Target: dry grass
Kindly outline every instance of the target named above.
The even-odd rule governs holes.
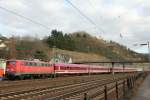
[[[62,50],[60,49],[56,49],[55,52],[57,52],[59,54],[64,54],[68,55],[72,58],[73,62],[87,61],[108,61],[110,60],[106,58],[106,57],[92,53],[85,53],[73,51]],[[52,55],[52,50],[50,50],[50,54]]]

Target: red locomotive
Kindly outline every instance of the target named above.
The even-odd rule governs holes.
[[[54,72],[54,67],[48,62],[37,61],[21,60],[8,60],[6,63],[6,77],[11,78],[15,78],[15,77],[19,78],[30,77],[38,77],[36,76],[40,77],[44,75],[49,75]]]

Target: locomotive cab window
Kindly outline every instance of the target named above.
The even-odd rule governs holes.
[[[7,65],[16,65],[16,61],[9,61],[8,60]]]

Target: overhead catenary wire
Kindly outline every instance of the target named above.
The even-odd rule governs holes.
[[[92,24],[100,31],[102,31],[104,34],[104,31],[98,27],[96,23],[85,14],[77,7],[69,0],[64,0],[67,2],[75,9],[77,9],[75,10],[79,12],[78,13],[82,16]]]
[[[91,8],[96,10],[96,8],[93,4],[91,0],[88,0],[88,1],[91,6]],[[120,33],[120,38],[123,39],[124,37],[122,33]],[[99,15],[99,19],[100,17],[102,20],[102,16]],[[120,16],[118,16],[116,17],[120,19]],[[101,24],[102,26],[102,23]]]
[[[9,9],[5,8],[1,6],[0,5],[0,9],[4,10],[5,11],[15,15],[19,17],[29,21],[33,23],[41,26],[44,27],[44,28],[49,30],[50,28],[43,24],[31,19],[30,18],[16,12]],[[100,31],[104,33],[105,32],[96,25],[98,24],[95,24],[95,22],[87,16],[79,9],[71,2],[68,0],[66,0],[70,5],[78,11],[80,15],[81,15],[85,18],[92,24]]]
[[[96,10],[96,8],[93,4],[91,0],[88,0],[88,1],[91,6],[91,8]],[[120,33],[120,38],[123,39],[123,37],[124,37],[122,33]],[[116,17],[120,19],[120,16],[118,16]],[[102,18],[102,16],[99,16],[99,18]]]
[[[98,10],[97,9],[94,5],[91,0],[88,0],[89,4],[90,4],[92,9],[94,10]],[[103,17],[98,14],[98,17],[101,18]]]
[[[29,21],[33,23],[41,26],[45,28],[46,29],[50,30],[50,28],[43,24],[33,20],[25,16],[14,11],[8,9],[1,6],[0,5],[0,9],[4,10],[5,11],[15,15],[19,17]]]

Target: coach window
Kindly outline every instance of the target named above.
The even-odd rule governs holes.
[[[70,67],[69,66],[65,67],[68,69],[66,70],[70,70]]]
[[[32,62],[32,66],[35,66],[35,64],[36,63]]]
[[[39,63],[40,68],[42,65],[42,63]]]
[[[47,64],[45,62],[44,66],[47,67]]]
[[[29,66],[32,66],[34,64],[31,62],[29,62]]]
[[[41,63],[37,63],[39,64],[37,65],[41,67],[42,66]]]
[[[42,67],[44,67],[44,63],[41,63]]]
[[[64,66],[65,70],[68,70],[70,68],[68,66]]]
[[[40,65],[40,63],[37,63],[38,68]]]
[[[44,64],[40,63],[40,67],[44,66],[42,65]]]
[[[68,70],[68,67],[67,66],[63,66],[64,68],[64,70]]]
[[[49,64],[47,64],[47,67],[49,67]]]
[[[39,63],[36,63],[37,68],[39,65]]]
[[[61,68],[59,69],[66,70],[66,67],[64,66],[58,66]]]
[[[52,65],[48,64],[48,68],[49,67]]]
[[[45,63],[45,67],[47,67],[47,63]]]
[[[33,66],[37,66],[37,62],[36,64],[34,61]]]
[[[44,65],[42,62],[41,64],[42,68]]]
[[[45,67],[47,67],[47,64],[45,62]]]
[[[45,63],[42,63],[43,68],[45,65]]]
[[[35,62],[35,66],[38,66],[37,62],[36,64]]]

